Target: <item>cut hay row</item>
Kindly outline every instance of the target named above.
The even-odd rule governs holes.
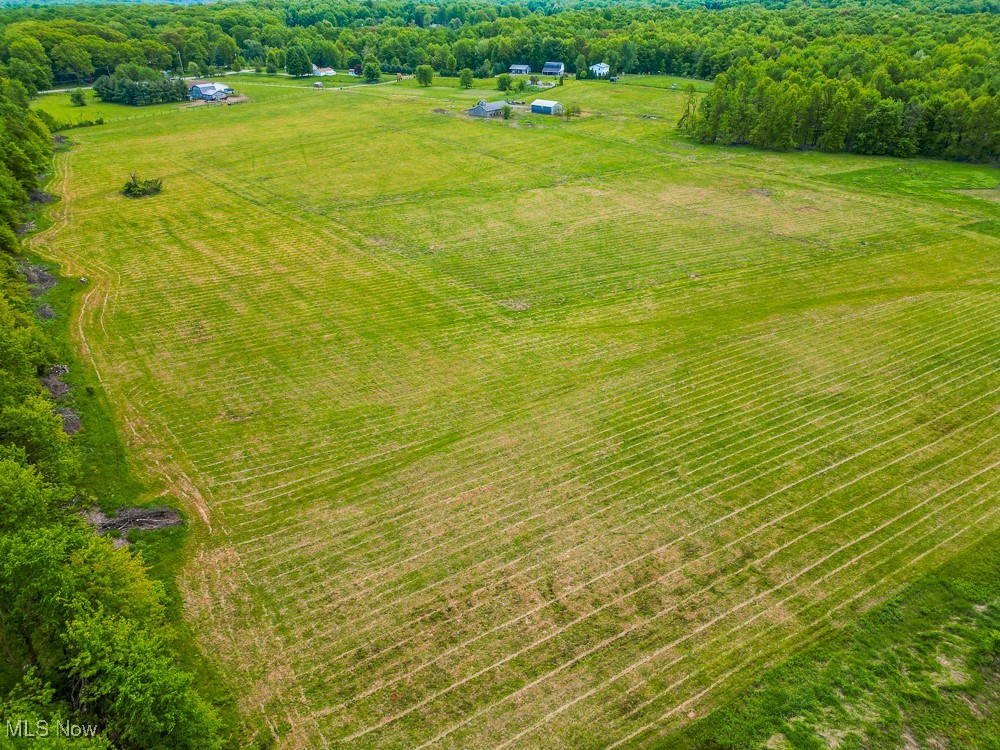
[[[505,747],[536,730],[576,704],[597,694],[656,658],[675,649],[679,645],[712,626],[762,599],[784,589],[815,569],[847,550],[864,541],[934,500],[1000,466],[999,461],[954,483],[848,542],[841,545],[775,585],[745,600],[680,638],[670,643],[604,682],[545,715],[541,721],[513,736],[499,747]],[[749,644],[735,637],[760,618],[834,576],[855,565],[858,561],[880,549],[886,544],[912,531],[937,513],[973,493],[970,491],[925,515],[918,520],[884,540],[860,553],[791,594],[739,623],[710,641],[698,645],[688,652],[657,668],[658,672],[673,667],[716,642],[728,644],[738,643],[741,651]],[[920,476],[925,476],[931,471],[925,471],[864,504],[818,526],[773,550],[754,563],[754,567],[818,530],[899,490]],[[626,717],[636,714],[663,696],[658,694],[633,708]],[[995,440],[996,435],[973,446],[949,461],[965,456]],[[627,693],[634,692],[644,683],[636,683]],[[976,490],[978,491],[995,481],[995,476]],[[747,567],[728,575],[732,576],[745,571]]]
[[[818,628],[822,622],[830,620],[836,612],[870,593],[873,589],[885,584],[888,578],[899,573],[959,537],[968,534],[970,530],[979,527],[1000,512],[1000,508],[994,507],[982,516],[975,517],[969,522],[956,524],[957,520],[965,513],[975,510],[989,503],[991,495],[986,493],[978,501],[968,508],[939,522],[934,528],[915,537],[896,554],[900,554],[916,545],[931,534],[945,529],[953,533],[925,550],[871,585],[858,591],[810,623],[810,628]],[[609,749],[629,743],[634,738],[658,725],[662,725],[665,719],[677,713],[676,706],[628,734],[620,735],[618,739],[607,745]],[[867,550],[811,583],[803,590],[781,601],[779,605],[826,581],[834,575],[855,564],[864,557],[880,549],[884,542]],[[974,493],[983,491],[996,480],[996,476],[948,503],[948,507]],[[891,539],[907,534],[918,526],[918,522],[896,533]],[[685,707],[695,699],[699,699],[705,695],[707,690],[678,705]],[[826,598],[811,603],[811,610],[826,605]],[[791,636],[784,636],[776,646],[785,647]],[[735,671],[731,669],[711,686],[717,687],[721,679]],[[756,652],[753,659],[760,659],[760,652]],[[663,691],[655,698],[662,698],[667,691]],[[841,588],[845,588],[852,582],[842,584]],[[744,660],[743,664],[749,664],[752,660]],[[675,688],[679,683],[674,683],[669,689]],[[746,644],[741,644],[741,649],[746,650]],[[776,653],[781,653],[780,648],[774,648]],[[648,700],[644,706],[650,704],[653,700]],[[996,468],[997,464],[993,464],[990,469]],[[775,663],[773,657],[769,663]],[[734,628],[731,633],[740,628]]]
[[[615,483],[617,483],[617,480],[609,486],[595,488],[593,491],[599,491],[605,494],[607,494]],[[700,491],[705,491],[713,487],[714,483],[711,483],[706,486],[702,487]],[[796,447],[804,448],[810,444],[809,442],[802,444]],[[738,487],[748,483],[749,482],[745,480],[740,482],[737,486]],[[927,383],[921,383],[918,387],[926,388]],[[828,431],[836,422],[832,423],[834,424],[829,424],[826,426]],[[786,455],[791,449],[786,449],[784,453],[780,454],[782,456]],[[756,467],[758,464],[755,462],[751,462],[750,465],[752,467]],[[859,409],[858,414],[863,413],[867,409]],[[589,492],[584,494],[581,499],[585,500],[587,494],[591,494]],[[821,448],[810,451],[810,453],[814,453],[818,450],[822,449],[822,445]],[[740,478],[740,474],[738,473],[732,478]],[[911,402],[918,397],[915,397],[908,400]],[[774,470],[780,469],[782,467],[778,466]],[[854,405],[854,408],[858,408],[857,405]],[[368,592],[369,596],[373,592]],[[610,497],[615,497],[614,495],[610,495]],[[831,441],[825,445],[829,445]],[[807,453],[803,455],[810,455]],[[799,456],[800,459],[803,456]],[[809,441],[814,442],[816,441]],[[370,600],[369,605],[370,607]]]
[[[366,617],[356,622],[355,628],[353,636],[357,638],[364,637],[373,630],[377,628],[379,631],[378,636],[382,638],[389,636],[391,645],[386,648],[386,651],[400,647],[405,642],[396,641],[392,643],[390,632],[385,630],[385,623],[380,620],[376,619],[389,605],[397,609],[403,600],[408,599],[415,594],[420,593],[429,588],[435,588],[443,582],[449,580],[451,575],[413,593],[409,594],[402,600],[397,598],[391,601],[391,603],[380,607],[371,608],[371,601],[365,600],[369,610]],[[518,616],[514,622],[521,620],[536,613],[547,606],[553,606],[561,599],[569,594],[573,593],[596,581],[592,578],[583,583],[572,587],[555,598],[546,604],[522,614]],[[567,549],[550,553],[553,556],[566,556],[578,551],[583,547],[593,543],[593,539],[584,538],[583,541],[578,542],[573,546]],[[508,582],[513,576],[521,576],[542,564],[539,561],[534,564],[517,569],[516,571],[494,585],[501,586]],[[347,673],[338,670],[338,681],[342,681],[346,675],[353,672],[358,668],[367,664],[371,656],[359,662],[357,662],[351,666]],[[438,655],[432,660],[425,664],[431,664],[440,659],[445,657],[460,647],[465,647],[471,645],[469,641],[463,643]],[[408,621],[403,627],[409,629],[413,628],[413,624],[419,624],[420,620],[439,614],[440,610],[429,613],[420,615],[415,621]],[[484,633],[477,634],[473,641],[491,634],[500,628],[508,626],[513,623],[510,620],[495,627]],[[621,524],[610,529],[608,533],[616,534],[626,530],[631,520]],[[513,563],[519,562],[524,558],[517,558],[511,563],[507,563],[499,568],[484,573],[488,577],[508,567]],[[806,447],[809,443],[794,445],[777,457],[783,457],[792,451]],[[336,655],[333,659],[339,659],[355,651],[359,647],[355,647],[348,651]],[[927,388],[927,382],[921,382],[910,390],[917,390]],[[363,623],[365,619],[371,620],[373,624],[359,628],[356,626]],[[702,492],[711,488],[713,484],[709,484],[701,489]],[[303,643],[297,650],[302,651],[308,644]],[[581,519],[577,519],[572,522],[570,526],[576,525]],[[655,513],[660,512],[660,508],[655,508],[650,512]],[[834,425],[835,423],[827,423],[827,430]],[[370,675],[366,672],[365,679],[370,681]],[[536,583],[538,579],[533,579],[527,583]],[[647,503],[643,503],[640,509],[644,508]],[[400,677],[397,677],[392,680],[397,681]],[[644,530],[648,530],[651,527],[647,526]],[[603,574],[597,578],[602,577],[607,574]],[[669,515],[661,518],[669,518]],[[449,596],[454,596],[457,594],[452,594]],[[376,688],[370,688],[371,691]]]
[[[890,193],[896,161],[675,147],[668,122],[637,118],[660,107],[655,88],[626,92],[620,105],[595,92],[592,117],[522,129],[432,115],[431,109],[465,101],[453,91],[382,88],[317,96],[309,92],[190,117],[115,124],[85,132],[69,158],[72,220],[47,238],[47,252],[85,270],[94,284],[81,324],[118,410],[134,422],[135,455],[155,456],[155,473],[203,502],[210,521],[182,581],[189,622],[237,688],[241,703],[291,747],[577,747],[582,737],[641,746],[747,681],[748,676],[825,632],[993,527],[998,340],[992,243],[961,229],[982,216],[971,204]],[[113,196],[118,170],[164,176],[163,196],[121,207]],[[851,181],[852,170],[886,169],[878,194]]]
[[[929,443],[920,445],[876,468],[871,469],[796,507],[772,518],[734,540],[716,547],[696,558],[672,569],[654,582],[658,583],[668,581],[678,574],[730,549],[833,495],[851,487],[859,482],[913,457],[953,436],[952,432]],[[552,633],[521,648],[440,690],[433,692],[419,702],[345,738],[349,742],[403,718],[445,695],[515,659],[576,625],[578,621],[572,621]],[[637,630],[706,594],[716,583],[706,588],[701,588],[669,608],[663,609],[650,617],[644,618],[546,672],[522,688],[504,697],[503,702],[516,700],[527,691],[595,653],[604,649]],[[842,460],[828,469],[836,468],[889,443],[894,442],[927,426],[919,423],[918,425]],[[1000,391],[998,387],[944,413],[930,421],[936,422],[964,409],[970,405],[995,396]],[[996,413],[992,411],[961,428],[966,429],[996,417]],[[638,592],[637,590],[626,594],[586,616],[591,616]],[[720,580],[725,580],[760,564],[762,557]],[[470,721],[477,715],[490,711],[501,702],[495,702],[465,720]],[[713,525],[741,513],[748,508],[741,508],[715,521]],[[721,619],[721,615],[690,634],[696,634]],[[760,498],[754,505],[765,502],[781,492]],[[892,487],[891,492],[895,492],[908,481]],[[741,608],[755,599],[749,599],[737,606]],[[804,535],[789,543],[798,543]],[[805,480],[798,480],[793,486]],[[819,524],[815,529],[824,528]],[[641,659],[636,665],[644,663]]]
[[[719,480],[717,482],[708,484],[702,487],[700,491],[705,491],[712,488]],[[815,442],[815,438],[814,440],[803,443],[797,445],[793,445],[793,447],[804,448],[812,442]],[[758,439],[757,445],[763,444],[768,441],[760,440],[760,435],[753,436]],[[917,388],[926,388],[927,384],[926,382],[918,384]],[[827,430],[838,423],[836,421],[827,424]],[[778,457],[784,457],[791,449],[787,449],[782,453]],[[936,369],[940,369],[943,366],[939,365]],[[739,478],[739,474],[737,474],[734,478]],[[890,380],[889,385],[894,384]],[[605,491],[610,488],[603,488]],[[771,457],[767,460],[773,460]],[[940,356],[938,354],[933,356]],[[904,390],[899,392],[905,392]],[[910,399],[911,402],[914,399]]]

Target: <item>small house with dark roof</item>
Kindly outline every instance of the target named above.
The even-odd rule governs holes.
[[[560,76],[565,73],[565,65],[561,62],[546,62],[543,67],[542,72],[543,75],[553,75]]]
[[[509,73],[513,75],[528,75],[531,73],[531,69],[530,65],[515,64],[510,66]]]
[[[509,106],[506,101],[487,102],[486,100],[479,100],[476,106],[467,110],[467,114],[474,117],[484,117],[489,118],[502,116],[504,106]]]

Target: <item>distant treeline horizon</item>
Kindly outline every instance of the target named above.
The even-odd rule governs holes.
[[[702,141],[781,149],[804,147],[901,156],[922,155],[990,163],[1000,158],[1000,18],[991,2],[954,0],[941,6],[919,0],[897,3],[728,3],[686,4],[526,2],[354,2],[350,0],[247,0],[203,5],[137,3],[56,5],[10,8],[0,11],[0,61],[3,75],[21,82],[31,96],[50,87],[113,76],[122,64],[191,76],[244,67],[301,74],[315,65],[340,69],[372,61],[384,73],[412,73],[420,65],[430,65],[438,75],[455,75],[466,69],[481,79],[498,75],[514,64],[528,64],[537,72],[546,61],[564,61],[568,73],[586,75],[586,65],[607,62],[613,74],[668,74],[716,81],[720,84],[683,123]]]

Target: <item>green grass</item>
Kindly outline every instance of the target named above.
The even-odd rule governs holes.
[[[178,111],[182,105],[177,103],[158,104],[139,107],[103,102],[97,98],[92,90],[85,90],[86,105],[81,107],[72,104],[69,92],[45,94],[38,97],[33,106],[48,112],[58,122],[72,125],[84,121],[94,121],[102,117],[107,122],[145,118]]]
[[[959,746],[965,748],[995,748],[1000,740],[1000,718],[995,709],[1000,696],[1000,612],[996,605],[1000,595],[1000,539],[995,535],[976,548],[960,555],[828,640],[797,655],[755,681],[747,691],[686,730],[656,745],[663,750],[760,747],[785,748],[824,748],[835,738],[841,748]]]
[[[627,75],[620,77],[619,83],[609,85],[622,85],[643,86],[659,88],[670,88],[675,85],[681,90],[689,83],[695,86],[696,91],[704,93],[711,88],[712,82],[700,79],[665,75]]]
[[[153,483],[136,475],[134,460],[129,459],[126,446],[127,428],[115,423],[112,407],[104,387],[91,367],[91,363],[73,344],[72,322],[89,287],[80,276],[60,275],[60,267],[27,251],[23,256],[28,263],[46,266],[59,279],[54,287],[34,299],[35,306],[47,305],[54,316],[39,322],[55,349],[55,359],[70,369],[63,379],[70,385],[70,392],[57,401],[59,408],[70,408],[79,415],[83,428],[72,437],[80,459],[77,485],[86,495],[85,502],[95,502],[104,512],[113,513],[122,507],[179,506],[176,498],[160,493]],[[233,739],[232,747],[239,747],[243,721],[227,684],[214,666],[197,647],[197,640],[184,618],[182,597],[178,587],[178,575],[188,530],[187,526],[147,532],[134,531],[128,536],[133,550],[143,558],[153,578],[163,585],[172,644],[179,656],[183,667],[194,674],[202,694],[214,705],[223,724],[223,735]],[[38,233],[51,228],[52,214],[62,207],[57,203],[41,204],[31,203],[24,218],[35,222]],[[73,145],[70,141],[57,147],[57,157],[68,154]],[[51,189],[50,176],[46,176],[41,187]],[[29,249],[34,238],[30,235],[24,239]]]
[[[1000,401],[997,238],[969,227],[996,220],[996,204],[955,191],[988,188],[991,171],[965,165],[695,146],[673,130],[685,95],[665,87],[570,81],[547,96],[582,107],[584,117],[477,121],[462,114],[486,90],[395,85],[323,91],[274,87],[275,98],[73,131],[77,145],[59,160],[57,227],[37,249],[93,284],[73,336],[93,357],[141,477],[184,502],[193,525],[177,577],[185,619],[263,737],[275,732],[285,746],[485,748],[648,746],[731,700],[735,690],[817,640],[822,641],[997,530]],[[129,170],[165,180],[161,195],[131,202],[116,195]]]

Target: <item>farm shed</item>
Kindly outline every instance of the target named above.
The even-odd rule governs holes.
[[[563,110],[563,106],[559,102],[550,100],[537,99],[531,103],[531,112],[539,114],[556,115],[561,114]]]
[[[479,117],[497,117],[502,115],[503,108],[508,105],[506,101],[487,102],[486,100],[479,100],[476,106],[466,111],[470,116]]]
[[[610,65],[602,62],[589,66],[589,69],[594,77],[599,77],[597,78],[608,76],[610,72]]]
[[[194,82],[190,88],[190,98],[209,101],[216,101],[226,99],[228,95],[235,93],[232,88],[219,83],[203,82]]]
[[[531,69],[530,65],[525,65],[515,64],[510,66],[509,73],[513,75],[527,75],[531,73]]]
[[[543,67],[542,72],[543,75],[563,75],[565,72],[565,65],[561,62],[546,62]]]

